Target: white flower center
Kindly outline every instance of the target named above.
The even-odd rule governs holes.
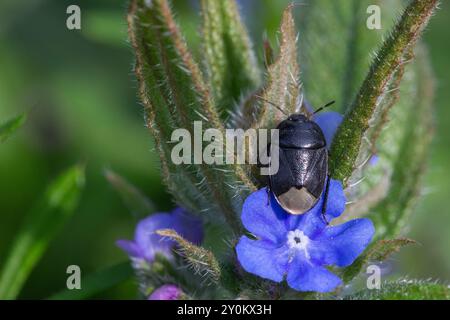
[[[293,231],[289,231],[287,235],[287,245],[288,245],[290,249],[297,250],[303,250],[307,258],[309,255],[307,251],[307,247],[309,243],[310,239],[303,233],[303,231],[297,229]]]

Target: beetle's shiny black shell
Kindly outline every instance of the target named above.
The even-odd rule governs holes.
[[[328,152],[326,148],[326,141],[322,131],[316,123],[299,114],[294,114],[287,119],[281,122],[277,127],[279,130],[279,171],[275,174],[270,176],[270,188],[274,194],[277,201],[285,210],[293,214],[303,214],[316,204],[321,195],[324,188],[328,170],[327,162],[328,158]]]

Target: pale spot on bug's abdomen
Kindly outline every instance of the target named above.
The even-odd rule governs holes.
[[[313,207],[317,200],[317,198],[312,195],[305,187],[300,188],[292,187],[286,192],[276,197],[277,201],[285,210],[294,215],[298,214],[302,214],[306,212]]]

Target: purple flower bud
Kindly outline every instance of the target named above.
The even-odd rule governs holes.
[[[172,250],[176,243],[169,239],[164,238],[154,232],[161,229],[173,229],[187,240],[199,245],[203,238],[203,232],[202,223],[200,219],[191,215],[181,208],[177,208],[169,213],[155,213],[137,223],[134,240],[118,240],[116,244],[128,254],[133,261],[144,261],[151,263],[154,261],[156,254],[160,254],[169,259],[173,259]]]
[[[148,300],[179,300],[183,293],[181,289],[177,286],[172,284],[166,284],[153,291],[153,293],[149,296]]]

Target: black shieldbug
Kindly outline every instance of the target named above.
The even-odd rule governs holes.
[[[322,214],[325,220],[326,203],[327,201],[329,184],[328,167],[328,152],[325,137],[319,125],[303,114],[298,113],[294,113],[278,124],[279,136],[278,148],[279,158],[279,168],[277,172],[269,176],[269,188],[273,193],[277,202],[288,212],[292,214],[303,214],[312,208],[319,200],[323,192],[325,200],[322,210]],[[315,111],[314,114],[331,105],[335,101],[331,101],[324,106]]]

